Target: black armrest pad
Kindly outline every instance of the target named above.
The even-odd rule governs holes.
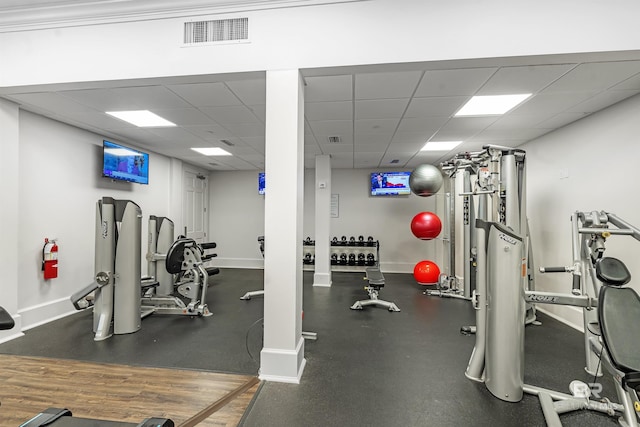
[[[0,330],[6,330],[11,329],[15,326],[15,322],[11,316],[4,308],[0,307]]]

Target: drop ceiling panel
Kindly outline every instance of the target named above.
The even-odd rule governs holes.
[[[260,123],[239,123],[237,124],[228,124],[223,126],[233,135],[241,138],[248,137],[264,137],[265,133],[265,128],[264,124]]]
[[[582,113],[561,113],[554,116],[547,120],[541,122],[535,127],[551,129],[555,129],[560,128],[570,123],[584,118],[588,114]]]
[[[219,125],[214,124],[210,124],[205,126],[188,126],[183,128],[193,134],[199,137],[204,140],[216,140],[228,138],[234,136],[230,131]]]
[[[437,97],[413,98],[404,116],[404,117],[409,118],[437,116],[445,116],[449,117],[454,115],[471,97]]]
[[[399,132],[423,132],[430,135],[437,131],[440,127],[444,125],[449,119],[448,117],[427,117],[425,118],[403,118],[397,130]]]
[[[180,126],[216,125],[215,121],[195,108],[191,108],[187,109],[156,110],[155,113],[160,116]]]
[[[566,92],[587,91],[591,90],[596,91],[606,89],[616,85],[621,81],[629,78],[640,72],[640,61],[623,61],[619,62],[610,62],[581,64],[545,89],[543,93],[559,93]]]
[[[388,151],[383,157],[380,162],[380,166],[385,166],[389,167],[394,166],[404,166],[410,159],[414,157],[415,152],[394,152]],[[398,160],[398,162],[390,163],[395,160]]]
[[[406,163],[405,167],[413,169],[418,166],[423,164],[427,164],[438,165],[440,161],[443,157],[449,155],[453,155],[459,151],[455,150],[449,153],[437,152],[422,152],[418,153]]]
[[[215,120],[217,123],[222,125],[242,123],[259,123],[260,121],[252,111],[245,106],[228,106],[224,107],[203,107],[199,108],[203,113]]]
[[[324,121],[309,121],[309,125],[315,136],[318,137],[318,135],[329,135],[342,136],[351,135],[353,131],[353,125],[352,121],[348,120],[326,120]]]
[[[422,143],[423,146],[435,131],[430,133],[420,132],[396,132],[393,138],[392,142],[393,144],[400,143]]]
[[[390,142],[394,134],[390,132],[376,132],[374,133],[356,133],[355,138],[355,143],[358,148],[365,149],[371,147],[386,147]]]
[[[500,118],[500,116],[490,116],[488,117],[461,117],[453,118],[446,123],[441,129],[441,131],[456,132],[456,131],[465,132],[477,132],[485,129]]]
[[[167,128],[148,128],[149,132],[165,140],[177,145],[186,143],[187,144],[202,144],[206,143],[202,139],[191,133],[179,127],[171,127]]]
[[[306,84],[304,97],[306,102],[339,101],[352,100],[353,96],[352,81],[352,75],[340,75],[338,76],[306,77],[305,80]]]
[[[335,134],[327,135],[321,134],[317,134],[315,138],[318,144],[330,144],[329,139],[330,137],[339,136]],[[343,135],[339,135],[341,140],[340,144],[353,144],[353,138],[352,134],[341,134]]]
[[[595,95],[597,92],[588,91],[583,92],[563,93],[549,93],[543,92],[538,94],[527,100],[509,113],[512,114],[538,116],[542,114],[548,114],[550,115],[562,112],[571,107],[578,104]]]
[[[135,100],[129,99],[125,99],[108,89],[89,89],[85,90],[76,90],[59,92],[60,95],[67,97],[79,103],[92,108],[100,112],[113,111],[124,111],[145,109],[146,107]]]
[[[261,123],[265,123],[266,111],[266,106],[264,105],[248,105],[249,110],[253,112],[253,113]]]
[[[523,140],[525,141],[539,137],[549,132],[551,129],[543,129],[540,128],[536,129],[529,129],[507,130],[492,130],[488,129],[475,135],[474,139],[489,141],[493,140],[500,141],[500,145],[504,144],[504,141],[513,140]]]
[[[331,168],[353,168],[353,154],[345,152],[346,153],[337,153],[331,155]]]
[[[214,83],[197,83],[191,84],[169,85],[168,88],[174,93],[190,104],[197,107],[218,106],[226,106],[241,105],[242,103],[238,98],[224,83],[218,82]]]
[[[373,168],[378,166],[382,159],[384,155],[384,151],[380,152],[357,152],[354,156],[354,163],[355,167],[360,168],[370,167]]]
[[[498,68],[472,68],[469,69],[435,70],[426,72],[415,94],[416,97],[442,96],[473,96],[477,91],[491,76]]]
[[[566,112],[587,113],[592,113],[601,110],[630,97],[640,93],[640,89],[636,91],[609,91],[603,92],[581,103],[567,109]]]
[[[352,120],[353,116],[353,105],[351,101],[338,101],[334,102],[313,102],[305,104],[305,117],[310,121],[339,120]]]
[[[360,120],[355,120],[355,133],[363,133],[380,132],[387,133],[394,132],[396,129],[400,120],[401,119],[364,119]]]
[[[139,129],[133,125],[108,115],[103,113],[95,112],[81,112],[79,113],[69,113],[65,116],[78,123],[82,123],[102,129],[109,130],[114,130],[135,128]]]
[[[610,90],[640,90],[640,73],[639,73],[617,84],[610,88]]]
[[[264,105],[266,102],[266,83],[265,79],[254,79],[252,80],[230,81],[226,83],[230,90],[246,105]]]
[[[488,129],[519,129],[529,127],[537,127],[538,124],[545,121],[550,118],[553,114],[549,113],[542,113],[535,115],[525,115],[511,114],[501,117],[488,127]]]
[[[412,96],[423,72],[415,71],[409,72],[383,73],[357,74],[355,77],[355,100],[372,99],[380,99],[407,98]]]
[[[17,102],[17,103],[27,105],[33,105],[42,110],[46,110],[55,113],[62,113],[67,112],[71,113],[90,112],[95,112],[94,110],[71,99],[54,92],[40,92],[38,93],[30,93],[9,95],[9,97]]]
[[[112,93],[126,101],[138,104],[151,111],[158,109],[170,109],[187,108],[192,107],[187,102],[165,87],[156,85],[157,86],[148,86],[130,87],[110,89]]]
[[[527,93],[536,93],[564,75],[576,66],[576,64],[565,64],[561,65],[546,65],[515,67],[504,67],[499,69],[482,87],[476,95],[497,95]]]
[[[355,115],[356,119],[371,119],[394,118],[401,118],[409,102],[409,98],[405,98],[403,99],[366,100],[359,100],[355,102]]]
[[[322,153],[327,154],[342,153],[346,152],[353,153],[354,148],[352,144],[340,144],[320,143],[319,145]]]

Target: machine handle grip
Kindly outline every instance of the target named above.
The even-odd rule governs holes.
[[[200,246],[205,250],[209,249],[213,249],[217,247],[217,244],[214,242],[210,242],[208,243],[202,243]]]
[[[201,257],[202,262],[203,261],[206,261],[215,257],[217,257],[217,254],[208,254]]]
[[[543,273],[561,273],[566,272],[568,271],[567,267],[540,267],[540,272]]]
[[[572,289],[572,294],[577,295],[581,294],[580,293],[580,278],[581,276],[577,274],[574,274],[573,276]]]

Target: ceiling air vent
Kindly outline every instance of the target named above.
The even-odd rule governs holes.
[[[328,142],[332,144],[334,144],[341,143],[342,141],[340,136],[329,136],[328,138]]]
[[[193,45],[193,44],[223,42],[240,41],[248,41],[248,18],[236,18],[234,19],[226,19],[205,21],[187,22],[184,25],[184,44]]]
[[[209,165],[214,166],[218,166],[218,164],[216,163],[209,163]]]
[[[236,144],[234,144],[228,140],[224,139],[221,139],[220,142],[221,142],[228,146],[232,147]]]
[[[395,159],[390,161],[391,164],[395,164],[399,163],[399,159]]]

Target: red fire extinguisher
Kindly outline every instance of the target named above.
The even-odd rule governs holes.
[[[44,279],[46,280],[50,279],[57,278],[58,274],[58,247],[55,240],[49,241],[49,239],[45,237],[45,243],[43,248],[42,265],[42,270],[44,273]]]

